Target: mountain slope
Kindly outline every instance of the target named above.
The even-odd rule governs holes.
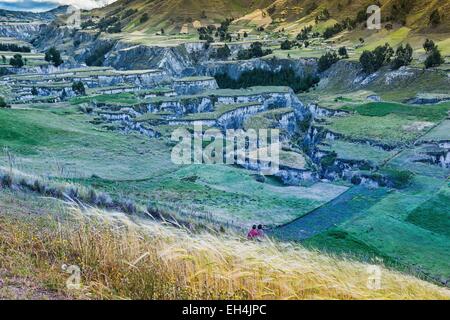
[[[178,30],[183,24],[198,21],[202,23],[217,23],[227,18],[238,17],[257,8],[264,7],[273,2],[268,0],[152,0],[148,1],[132,0],[119,0],[103,8],[93,10],[91,15],[102,17],[122,14],[126,10],[138,10],[134,14],[127,18],[125,22],[128,26],[127,30],[141,30],[164,27],[168,30]],[[144,14],[148,14],[149,20],[140,24],[140,17]]]
[[[365,11],[368,6],[372,5],[374,1],[362,0],[279,0],[274,1],[264,0],[154,0],[147,1],[134,0],[119,0],[106,7],[93,10],[91,14],[102,17],[121,14],[126,10],[131,9],[138,10],[125,21],[129,29],[144,29],[157,26],[164,26],[171,29],[178,27],[184,23],[191,23],[197,20],[203,23],[216,23],[227,18],[245,20],[247,14],[251,14],[246,18],[251,19],[262,14],[266,19],[261,23],[274,29],[279,28],[287,29],[298,33],[301,27],[308,24],[315,25],[316,16],[320,17],[318,25],[327,26],[340,22],[347,18],[355,19],[359,11]],[[450,32],[450,16],[444,13],[450,12],[450,0],[383,0],[377,2],[381,7],[382,22],[391,24],[395,27],[401,25],[417,31]],[[431,27],[430,17],[436,9],[440,15],[440,24]],[[147,13],[150,19],[144,23],[139,23],[139,17]],[[330,14],[327,18],[322,15],[325,10]]]
[[[340,22],[347,18],[354,19],[360,11],[364,11],[375,2],[364,0],[330,0],[326,1],[310,0],[278,0],[264,9],[271,17],[275,26],[289,26],[292,30],[294,26],[299,27],[306,24],[315,24],[316,16],[320,17],[322,12],[326,9],[330,15],[329,19],[324,19],[319,20],[319,24],[333,24],[328,21]],[[402,25],[418,31],[450,32],[450,16],[446,13],[450,11],[450,0],[434,0],[430,1],[422,0],[382,0],[377,2],[381,8],[381,16],[383,24],[390,23],[396,25]],[[438,26],[432,27],[430,23],[430,17],[434,10],[438,10],[441,20]]]
[[[0,9],[0,22],[27,22],[38,21],[49,22],[55,19],[59,15],[66,14],[71,7],[67,5],[63,5],[49,11],[41,12],[16,11]]]

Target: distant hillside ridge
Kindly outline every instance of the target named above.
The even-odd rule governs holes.
[[[42,12],[38,12],[16,11],[10,10],[0,9],[0,22],[33,22],[37,21],[44,22],[50,22],[54,20],[57,16],[63,14],[67,14],[72,7],[68,5],[63,5],[48,11]]]
[[[298,31],[303,25],[323,25],[324,28],[347,19],[356,19],[358,15],[365,12],[370,5],[377,4],[381,7],[381,16],[383,25],[389,24],[394,28],[403,26],[415,31],[450,32],[450,0],[380,0],[375,2],[366,0],[279,0],[274,1],[262,0],[194,0],[154,0],[150,1],[136,0],[119,0],[105,7],[93,10],[89,13],[94,17],[101,17],[118,15],[121,19],[127,30],[142,30],[164,28],[169,31],[178,30],[185,24],[192,24],[196,26],[217,23],[228,18],[244,20],[248,18],[252,24],[256,26],[260,24],[271,29],[285,29]],[[124,11],[128,11],[129,15],[124,15]]]

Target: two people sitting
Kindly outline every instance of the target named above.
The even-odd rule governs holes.
[[[254,240],[263,238],[264,236],[263,226],[261,224],[259,225],[253,225],[251,230],[248,232],[247,237],[250,240]]]

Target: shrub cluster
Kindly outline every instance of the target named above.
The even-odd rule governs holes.
[[[238,52],[238,54],[237,58],[240,60],[248,60],[250,59],[262,57],[268,55],[272,53],[272,49],[263,49],[262,47],[262,43],[260,42],[256,42],[252,43],[249,49],[243,49]]]
[[[365,73],[372,73],[377,71],[384,65],[390,62],[393,55],[394,55],[394,51],[390,45],[387,43],[383,46],[379,46],[372,51],[364,51],[361,56],[359,60]]]
[[[318,61],[318,68],[319,72],[322,72],[328,69],[335,63],[340,60],[336,52],[332,51],[333,52],[328,52],[321,56]]]
[[[254,86],[289,86],[297,93],[306,91],[319,82],[319,78],[315,76],[309,75],[302,77],[296,75],[293,69],[289,68],[284,68],[279,71],[272,71],[257,69],[250,71],[243,72],[237,80],[231,78],[226,74],[217,74],[215,77],[220,88],[230,88],[235,89],[246,88]]]
[[[226,60],[231,54],[231,52],[228,46],[228,45],[225,44],[225,46],[221,47],[218,48],[215,53],[211,55],[211,58],[213,58],[221,60]]]
[[[31,52],[31,51],[30,47],[26,46],[23,46],[11,43],[0,43],[0,51],[4,51],[19,52],[27,53]]]
[[[404,48],[402,44],[397,48],[394,59],[393,60],[391,64],[393,70],[394,69],[395,70],[400,68],[400,67],[409,65],[412,61],[413,55],[413,50],[409,43],[407,43]]]
[[[57,67],[63,63],[64,61],[62,60],[60,52],[56,49],[57,48],[52,47],[45,53],[45,61],[53,63],[53,65]]]
[[[19,54],[15,54],[10,60],[10,65],[17,68],[20,68],[24,66],[26,61],[27,60],[23,59],[22,55]]]
[[[424,43],[423,46],[427,54],[427,57],[425,61],[425,67],[427,68],[436,67],[444,63],[445,61],[441,54],[441,53],[438,47],[434,42],[433,40],[427,39]]]
[[[0,108],[8,108],[10,107],[6,102],[4,98],[5,97],[0,96]]]
[[[85,188],[67,184],[59,184],[46,182],[38,178],[24,177],[19,177],[6,172],[0,172],[0,187],[5,188],[17,188],[26,191],[35,192],[41,195],[52,197],[65,200],[70,200],[79,203],[84,203],[101,208],[119,210],[128,214],[134,214],[138,212],[136,204],[131,200],[126,198],[114,200],[106,193],[97,191],[91,188]]]

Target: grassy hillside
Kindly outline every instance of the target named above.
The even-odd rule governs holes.
[[[137,11],[132,15],[123,21],[127,31],[142,30],[158,30],[165,27],[166,32],[180,32],[182,26],[186,23],[190,23],[190,28],[193,28],[192,22],[196,21],[202,24],[219,23],[227,18],[238,17],[250,11],[259,7],[263,7],[271,2],[267,0],[182,0],[153,0],[149,1],[131,0],[120,0],[104,8],[94,10],[91,12],[93,16],[102,16],[121,15],[126,10],[132,9]],[[149,17],[148,21],[141,23],[140,19],[145,12]]]
[[[374,290],[370,285],[375,266],[341,259],[285,244],[268,241],[250,242],[237,235],[221,235],[209,233],[193,234],[186,230],[151,221],[140,221],[119,213],[105,213],[93,209],[83,210],[58,203],[52,200],[4,191],[0,193],[0,253],[0,262],[4,284],[0,292],[1,298],[19,298],[16,294],[24,286],[8,291],[11,280],[25,279],[49,295],[55,295],[76,299],[337,299],[450,299],[450,291],[379,266],[381,277],[380,287]],[[61,269],[61,265],[77,265],[81,270],[81,286],[79,290],[68,290],[65,285],[68,275]]]
[[[76,107],[69,104],[54,106],[36,104],[33,108],[21,109],[0,110],[0,146],[7,146],[10,153],[14,155],[13,167],[23,171],[56,180],[66,180],[76,184],[90,186],[109,193],[115,198],[127,197],[145,206],[149,202],[169,208],[175,212],[184,211],[228,224],[248,227],[254,220],[263,221],[268,225],[278,225],[292,220],[323,204],[343,192],[347,188],[327,183],[319,183],[310,187],[301,186],[286,188],[279,185],[263,184],[256,181],[254,172],[228,166],[205,166],[193,165],[182,167],[173,164],[170,158],[172,144],[164,139],[149,139],[141,135],[130,134],[126,135],[103,128],[99,128],[89,122],[94,119],[78,111]],[[9,166],[8,159],[3,152],[0,156],[0,165]]]
[[[153,0],[149,1],[133,0],[120,0],[104,8],[94,10],[86,14],[85,19],[92,18],[97,21],[104,17],[117,17],[123,32],[130,34],[137,42],[164,29],[166,35],[188,34],[191,40],[198,39],[197,29],[202,26],[219,23],[229,18],[234,19],[229,30],[233,34],[243,34],[245,30],[250,36],[246,40],[250,41],[266,38],[270,39],[295,38],[305,26],[312,26],[312,32],[322,35],[324,31],[349,19],[355,23],[350,31],[346,29],[333,35],[326,43],[344,45],[351,49],[350,57],[358,57],[363,50],[369,50],[388,41],[394,47],[409,41],[419,56],[423,56],[422,44],[426,38],[432,38],[438,44],[444,55],[450,55],[450,46],[448,42],[448,36],[450,32],[450,16],[446,13],[450,11],[450,0],[435,0],[431,1],[419,0],[408,1],[404,0],[386,0],[378,1],[381,7],[382,30],[368,30],[365,26],[365,12],[372,2],[365,0],[279,0],[275,1],[259,0],[235,0],[231,1],[219,0],[212,1],[168,0]],[[314,53],[314,47],[318,46],[312,41],[309,49],[289,51],[290,56],[318,56],[327,48],[323,46],[323,39],[321,39],[319,54]],[[439,18],[436,24],[431,24],[431,17],[435,11],[439,13]],[[280,51],[277,55],[285,56],[287,51]],[[365,40],[361,44],[360,39]]]

